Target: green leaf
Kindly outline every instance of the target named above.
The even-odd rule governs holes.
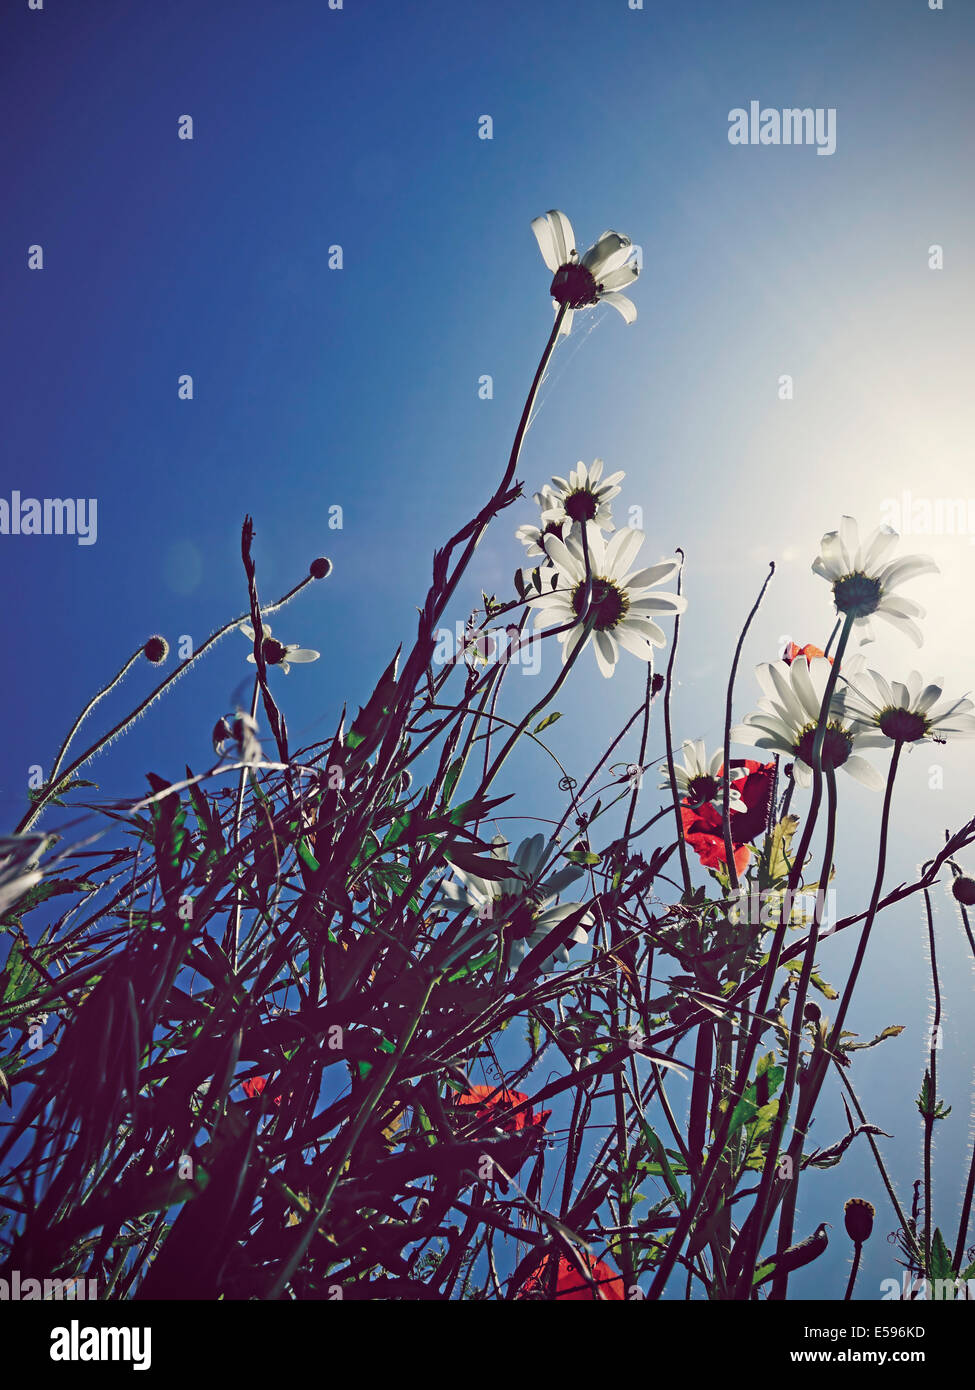
[[[458,758],[449,767],[444,779],[442,798],[442,806],[447,808],[464,766],[464,758]]]
[[[768,888],[788,877],[791,866],[791,848],[792,840],[799,824],[799,817],[788,814],[779,821],[766,841],[759,859],[759,878],[761,887]]]
[[[888,1038],[897,1036],[904,1031],[904,1025],[886,1027],[883,1031],[867,1042],[841,1042],[840,1047],[845,1051],[860,1050],[874,1047],[879,1043]],[[852,1037],[857,1035],[844,1033],[844,1037]]]
[[[447,983],[454,983],[470,976],[497,959],[497,951],[493,949],[487,953],[479,956],[465,964],[461,969],[447,977]]]
[[[824,1169],[834,1166],[839,1163],[846,1150],[858,1135],[865,1134],[890,1138],[892,1136],[873,1124],[866,1123],[854,1127],[838,1142],[826,1148],[816,1150],[802,1161],[802,1168],[809,1166]]]
[[[667,1151],[655,1131],[644,1121],[640,1121],[640,1127],[649,1152],[654,1163],[660,1167],[660,1172],[666,1181],[672,1195],[679,1207],[683,1208],[685,1204],[685,1196],[683,1190],[678,1182],[668,1156]]]
[[[537,734],[553,724],[562,717],[561,712],[553,712],[544,718],[538,723],[533,732]]]
[[[947,1247],[939,1228],[936,1228],[933,1236],[931,1248],[929,1278],[933,1280],[942,1279],[953,1279],[955,1274],[951,1255]]]
[[[784,1080],[784,1068],[772,1064],[773,1060],[772,1053],[759,1060],[756,1069],[756,1081],[749,1084],[734,1110],[728,1135],[729,1140],[743,1125],[758,1123],[763,1133],[777,1111],[778,1102],[770,1103]]]
[[[21,918],[38,904],[54,896],[69,893],[94,891],[97,885],[82,879],[44,879],[25,892],[10,908],[0,922],[0,930],[15,929],[20,926]]]
[[[309,848],[308,842],[305,837],[299,837],[296,842],[296,850],[303,863],[314,872],[318,871],[320,867],[319,862]]]
[[[822,978],[818,971],[814,969],[810,975],[810,983],[825,997],[830,1000],[834,1000],[838,998],[838,992]]]
[[[937,1099],[934,1089],[930,1071],[926,1070],[917,1103],[920,1112],[924,1118],[932,1121],[945,1118],[950,1114],[952,1106],[945,1107],[943,1101]]]
[[[97,789],[98,785],[96,782],[80,778],[72,778],[59,787],[58,793],[50,796],[46,796],[46,787],[29,789],[28,796],[33,801],[44,799],[46,805],[64,806],[66,804],[62,798],[67,792],[85,787],[92,787]]]
[[[600,863],[600,855],[589,851],[574,851],[566,851],[565,858],[570,862],[577,865],[591,866]]]
[[[365,706],[361,707],[345,740],[346,747],[351,750],[359,750],[355,762],[360,763],[381,741],[397,691],[397,672],[400,650],[398,647],[396,655],[383,673]]]
[[[373,1066],[373,1063],[362,1059],[358,1059],[357,1064],[358,1074],[360,1079],[367,1077]],[[379,1052],[387,1054],[393,1054],[396,1050],[396,1045],[388,1039],[383,1038],[379,1045]]]
[[[43,979],[28,960],[23,955],[20,943],[15,940],[8,955],[6,965],[0,976],[0,1002],[14,1004],[28,995],[38,985],[43,984]]]

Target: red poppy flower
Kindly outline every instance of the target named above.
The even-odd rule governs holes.
[[[266,1087],[269,1078],[257,1076],[244,1081],[242,1085],[245,1094],[247,1098],[252,1099],[262,1094]],[[272,1098],[274,1105],[280,1106],[283,1096],[279,1095]]]
[[[604,1262],[592,1259],[580,1251],[580,1259],[590,1272],[596,1288],[583,1276],[575,1262],[564,1256],[559,1258],[555,1282],[554,1300],[595,1300],[625,1301],[625,1290],[623,1279]],[[551,1256],[546,1256],[538,1268],[525,1282],[515,1298],[546,1298],[550,1294]]]
[[[456,1095],[454,1101],[455,1105],[475,1106],[477,1118],[491,1118],[495,1124],[509,1133],[519,1131],[530,1126],[542,1126],[552,1113],[550,1109],[535,1115],[528,1107],[511,1114],[506,1114],[514,1107],[528,1100],[528,1096],[518,1091],[486,1085],[474,1085],[466,1092]]]
[[[821,658],[825,655],[824,651],[811,644],[801,647],[790,641],[786,646],[782,659],[790,666],[796,658],[802,656],[806,658],[807,662],[815,658]],[[833,657],[828,658],[832,665]]]
[[[745,771],[733,779],[731,785],[738,793],[745,806],[745,810],[731,810],[730,827],[736,873],[741,876],[750,862],[750,851],[746,846],[762,834],[766,824],[774,774],[774,763],[761,764],[753,760],[743,760],[737,764]],[[681,806],[681,819],[686,841],[698,856],[703,867],[717,868],[727,863],[721,814],[711,801],[692,807],[685,800]]]

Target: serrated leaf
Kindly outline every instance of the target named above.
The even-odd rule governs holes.
[[[954,1278],[954,1272],[951,1254],[947,1247],[939,1228],[936,1228],[931,1242],[930,1267],[928,1277],[933,1280],[941,1279],[945,1280]]]
[[[791,848],[792,840],[799,824],[799,817],[792,815],[786,815],[775,825],[759,858],[759,874],[761,886],[766,889],[788,877],[791,867]]]
[[[888,1038],[900,1035],[904,1030],[904,1025],[898,1026],[889,1026],[868,1042],[860,1042],[840,1043],[841,1049],[845,1051],[860,1050],[871,1048]],[[843,1036],[856,1036],[845,1034]]]
[[[838,1164],[847,1148],[858,1135],[865,1134],[891,1138],[893,1137],[874,1124],[862,1124],[857,1126],[836,1143],[826,1148],[816,1150],[802,1161],[802,1167],[828,1168]]]

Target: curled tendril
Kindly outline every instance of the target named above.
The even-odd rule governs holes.
[[[559,789],[564,792],[569,792],[575,789],[577,785],[577,780],[566,774],[560,780],[558,784]]]

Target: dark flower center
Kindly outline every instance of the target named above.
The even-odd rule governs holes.
[[[923,738],[927,731],[927,724],[922,715],[903,708],[887,708],[880,713],[877,722],[881,730],[888,738],[904,742],[912,742]]]
[[[822,766],[838,768],[846,761],[852,751],[853,741],[849,732],[838,724],[829,724],[826,729],[821,758]],[[816,725],[809,725],[802,733],[797,743],[793,745],[793,753],[809,766],[813,766],[813,751],[816,735]]]
[[[531,902],[521,901],[511,914],[510,919],[510,935],[513,940],[524,939],[531,936],[534,929],[532,906]]]
[[[852,615],[857,618],[865,617],[876,611],[881,597],[881,586],[880,581],[861,572],[855,572],[838,579],[833,586],[834,601],[837,611]]]
[[[582,489],[569,494],[564,503],[566,513],[573,521],[580,522],[593,519],[596,515],[598,504],[596,496],[590,490]]]
[[[510,924],[508,934],[512,940],[524,939],[533,933],[535,916],[540,907],[543,896],[537,885],[526,884],[525,892],[516,894],[502,894],[494,905],[496,920]]]
[[[563,304],[572,309],[580,308],[595,304],[598,298],[596,282],[591,272],[580,263],[569,263],[560,267],[554,276],[551,287],[551,295],[558,303]]]
[[[592,591],[588,611],[584,610],[585,581],[576,586],[572,600],[574,610],[578,617],[591,619],[594,629],[602,631],[615,627],[625,614],[629,606],[629,599],[610,581],[594,577],[592,581]]]
[[[263,640],[262,650],[265,662],[269,665],[279,664],[284,658],[286,654],[286,648],[279,642],[275,639],[268,637]]]
[[[712,801],[719,791],[717,780],[709,775],[701,775],[690,781],[688,788],[688,801],[690,805],[695,806],[707,801]]]

